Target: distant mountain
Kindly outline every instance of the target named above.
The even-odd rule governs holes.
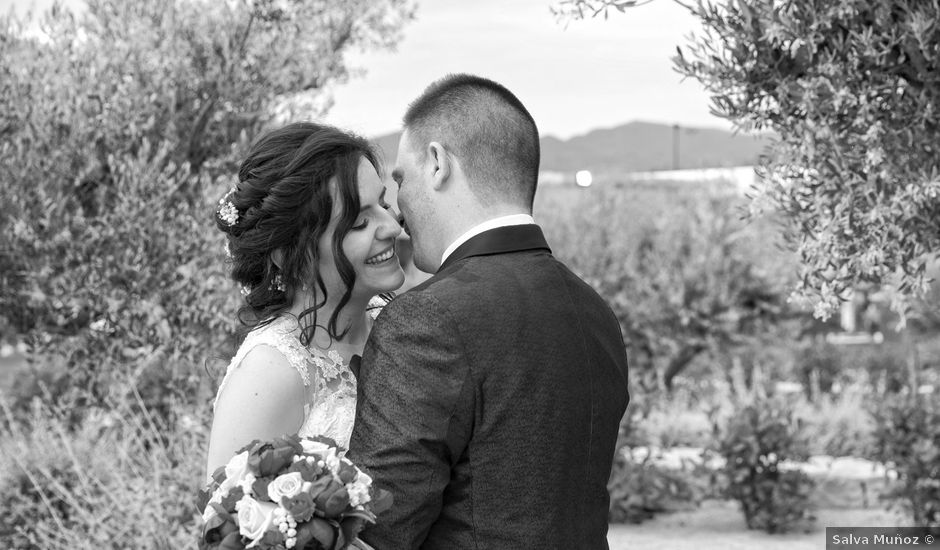
[[[673,125],[643,122],[631,122],[612,128],[595,130],[583,135],[564,140],[551,136],[541,137],[541,170],[546,171],[569,172],[586,169],[594,172],[613,173],[673,169]],[[751,165],[757,162],[758,157],[769,142],[769,138],[736,135],[726,130],[682,127],[678,130],[679,152],[679,169]],[[388,164],[394,164],[400,132],[373,139],[382,151]]]

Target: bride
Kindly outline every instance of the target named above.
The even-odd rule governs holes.
[[[378,174],[376,157],[368,141],[329,126],[298,122],[268,133],[255,143],[240,168],[237,185],[220,200],[215,223],[226,235],[232,277],[240,286],[245,300],[238,317],[250,329],[229,365],[216,396],[207,460],[207,476],[229,460],[239,448],[256,439],[270,439],[284,434],[325,435],[347,448],[356,410],[356,378],[350,367],[351,358],[362,353],[374,316],[385,301],[380,297],[400,287],[405,279],[394,248],[401,228],[385,197],[385,188]]]

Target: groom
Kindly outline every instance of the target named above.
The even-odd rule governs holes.
[[[451,75],[432,84],[407,110],[393,178],[399,187],[398,203],[413,243],[415,265],[435,276],[391,301],[377,320],[362,357],[356,419],[349,456],[371,472],[378,485],[393,492],[395,504],[361,538],[378,549],[606,549],[609,477],[620,421],[628,402],[627,363],[620,326],[604,300],[555,258],[531,215],[539,167],[539,139],[535,122],[520,101],[500,84],[471,75]]]

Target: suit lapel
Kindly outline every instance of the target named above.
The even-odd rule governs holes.
[[[459,246],[446,260],[439,269],[438,274],[449,266],[467,257],[498,254],[528,250],[542,249],[551,252],[540,226],[533,224],[526,224],[500,227],[480,233]]]

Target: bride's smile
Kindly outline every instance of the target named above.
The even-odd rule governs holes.
[[[395,257],[395,250],[393,245],[384,251],[378,254],[367,259],[365,262],[368,265],[375,265],[382,264],[390,260]]]
[[[367,159],[360,159],[357,173],[357,185],[359,208],[358,215],[342,240],[342,251],[356,276],[350,300],[365,303],[374,295],[398,289],[404,283],[404,273],[395,254],[395,241],[402,231],[395,213],[385,199],[386,189],[374,166]],[[345,200],[334,200],[333,216],[327,229],[318,242],[318,270],[330,296],[340,297],[345,293],[346,287],[340,275],[344,261],[335,257],[332,244],[334,234],[342,224],[345,215],[343,209]],[[337,183],[332,183],[334,198],[338,195]]]
[[[249,329],[219,386],[207,463],[208,473],[226,462],[234,451],[253,439],[266,439],[286,433],[326,436],[346,447],[352,426],[356,395],[355,374],[347,365],[353,356],[361,354],[376,311],[386,303],[379,295],[399,289],[405,280],[395,247],[402,230],[387,201],[374,150],[366,140],[334,128],[313,123],[295,123],[266,134],[255,143],[239,170],[239,182],[220,199],[215,225],[225,233],[233,280],[240,285],[244,302],[241,317]]]

